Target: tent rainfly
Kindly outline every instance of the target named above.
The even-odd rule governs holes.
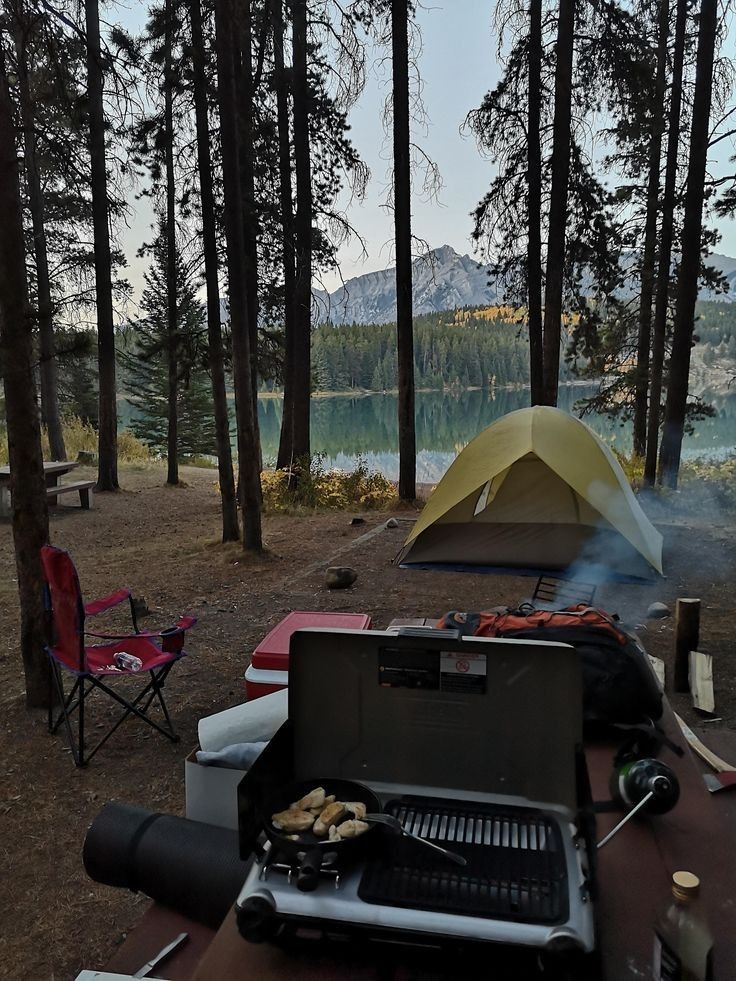
[[[509,413],[484,430],[463,449],[434,490],[397,559],[402,568],[431,568],[481,572],[515,571],[519,574],[555,573],[569,577],[634,581],[651,580],[662,573],[662,538],[644,514],[612,452],[596,434],[580,420],[554,407],[536,406]]]

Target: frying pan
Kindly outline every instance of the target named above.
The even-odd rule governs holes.
[[[311,830],[299,833],[297,842],[290,839],[289,833],[275,828],[271,818],[272,814],[288,809],[292,803],[299,800],[317,787],[323,787],[327,796],[334,795],[337,801],[365,803],[368,812],[375,813],[382,811],[381,805],[375,794],[362,784],[350,781],[314,778],[285,786],[266,798],[262,805],[261,818],[266,836],[283,854],[293,860],[297,870],[297,887],[303,891],[313,891],[317,887],[320,871],[329,852],[340,857],[348,853],[355,857],[360,854],[367,840],[375,835],[375,825],[359,836],[335,841],[316,836]]]

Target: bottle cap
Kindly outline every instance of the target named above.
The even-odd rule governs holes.
[[[688,900],[698,896],[700,885],[700,879],[695,875],[686,871],[679,871],[673,874],[672,881],[672,891],[674,898],[682,900]]]

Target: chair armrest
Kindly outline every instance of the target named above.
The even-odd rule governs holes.
[[[126,633],[120,634],[84,631],[84,636],[110,640],[120,640],[148,638],[156,638],[160,636],[159,632],[146,631],[142,631],[134,633]]]
[[[126,600],[130,600],[131,592],[129,589],[121,589],[107,596],[91,602],[85,605],[84,610],[86,616],[95,616],[118,605]]]
[[[146,630],[138,632],[132,634],[128,633],[120,634],[85,631],[83,635],[92,637],[110,640],[118,640],[148,638],[170,638],[177,635],[182,635],[197,623],[197,618],[190,616],[183,616],[171,627],[160,630]]]

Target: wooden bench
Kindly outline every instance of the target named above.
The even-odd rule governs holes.
[[[94,481],[77,481],[77,482],[62,484],[57,484],[46,488],[46,493],[49,503],[53,504],[57,503],[56,499],[59,495],[67,493],[74,492],[79,494],[81,508],[86,509],[90,509],[92,504],[92,489],[94,486]]]

